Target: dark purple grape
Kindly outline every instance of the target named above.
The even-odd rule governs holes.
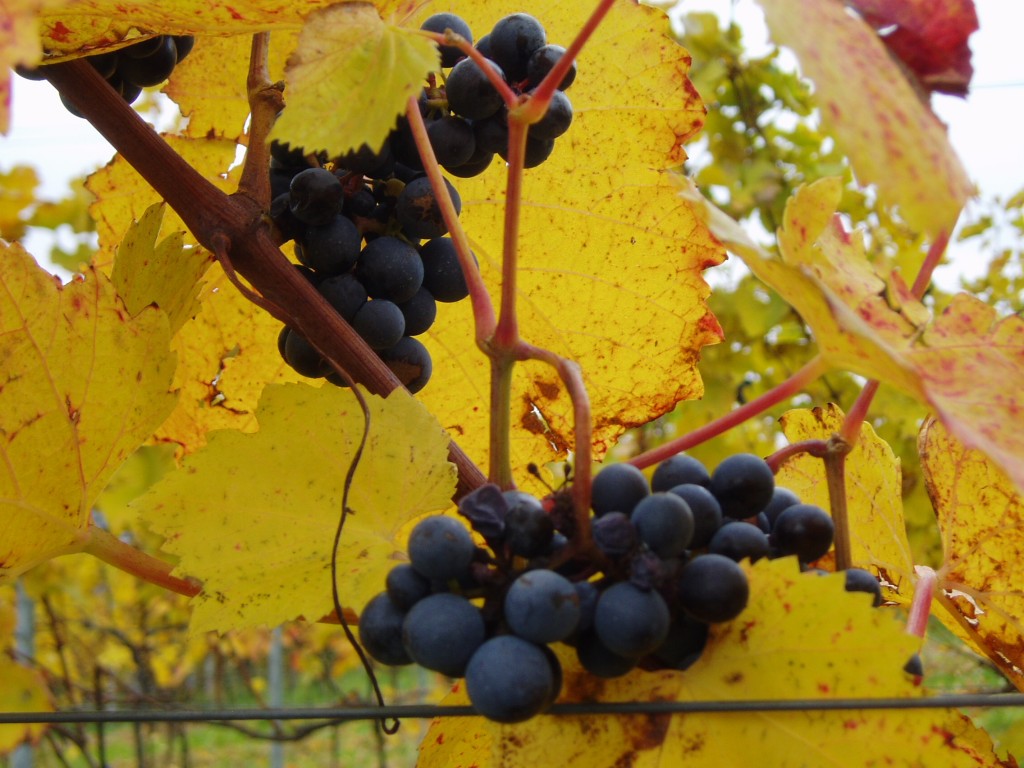
[[[317,287],[318,291],[347,322],[351,322],[357,313],[368,300],[368,296],[366,290],[360,281],[351,273],[346,273],[329,277],[318,282]]]
[[[801,562],[806,563],[815,561],[826,554],[832,546],[834,535],[834,524],[827,512],[817,506],[805,504],[797,504],[784,509],[775,520],[771,536],[772,542],[782,555],[796,555]]]
[[[731,456],[722,461],[712,474],[709,489],[718,501],[724,516],[740,519],[756,516],[771,500],[774,487],[774,476],[771,469],[765,461],[759,457],[748,453],[739,453]]]
[[[398,305],[405,320],[405,336],[415,336],[424,333],[433,325],[437,315],[437,306],[434,298],[426,288],[421,287],[411,299]]]
[[[444,34],[448,29],[464,38],[472,45],[473,39],[469,25],[460,17],[452,13],[442,12],[431,16],[421,25],[420,29],[440,34]],[[441,60],[441,66],[446,69],[453,66],[466,55],[456,46],[439,45]]]
[[[638,541],[637,532],[628,515],[621,512],[610,512],[592,521],[592,537],[598,548],[606,555],[610,557],[619,557],[627,554],[636,548]]]
[[[466,494],[458,503],[458,512],[469,521],[471,526],[486,539],[490,541],[501,539],[504,535],[505,521],[509,507],[508,494],[517,492],[511,491],[503,493],[496,484],[488,483]]]
[[[445,166],[445,170],[452,175],[461,178],[470,178],[479,175],[485,171],[493,161],[494,157],[494,152],[481,151],[478,146],[471,157],[467,162],[457,166]]]
[[[369,295],[376,299],[386,299],[397,304],[409,301],[419,290],[423,283],[424,275],[424,264],[415,247],[400,239],[389,236],[383,236],[375,239],[368,243],[359,255],[356,270],[356,275],[366,288]]]
[[[402,641],[402,628],[406,613],[393,603],[387,593],[379,593],[365,606],[360,616],[358,629],[360,642],[369,655],[380,663],[394,666],[411,664],[412,660],[406,651]]]
[[[882,591],[878,580],[871,572],[858,568],[850,568],[845,571],[845,591],[852,592],[863,592],[872,595],[872,603],[873,607],[879,607],[882,603]]]
[[[709,625],[681,613],[674,619],[665,640],[652,654],[655,661],[664,668],[684,671],[699,659],[707,641]]]
[[[756,526],[742,521],[726,521],[724,525],[715,533],[708,545],[708,552],[725,556],[737,562],[748,557],[752,562],[769,556],[770,547],[767,535]]]
[[[121,57],[118,64],[117,75],[125,81],[141,87],[155,86],[167,79],[173,71],[178,61],[176,46],[172,37],[162,36],[153,40],[157,41],[154,50],[143,57],[134,58],[126,54]]]
[[[349,172],[376,179],[386,178],[392,172],[395,160],[390,141],[386,140],[379,149],[374,150],[364,143],[358,149],[354,149],[335,159],[336,166]]]
[[[548,553],[555,530],[553,521],[536,498],[521,491],[507,491],[504,495],[509,507],[505,519],[504,543],[512,554],[527,558],[535,557]]]
[[[190,54],[194,47],[195,39],[193,35],[174,35],[173,39],[175,43],[176,53],[178,64],[182,61]]]
[[[586,671],[595,676],[608,679],[623,676],[632,670],[636,665],[637,659],[633,657],[626,657],[615,653],[607,648],[601,641],[596,632],[591,631],[583,633],[576,645],[577,656],[581,665]]]
[[[402,629],[403,645],[410,658],[419,665],[452,677],[461,677],[465,672],[470,659],[486,639],[486,629],[483,617],[479,609],[463,597],[450,593],[440,593],[431,595],[417,602],[406,615]]]
[[[419,251],[423,266],[423,286],[429,290],[438,302],[455,302],[466,298],[469,292],[458,257],[454,242],[449,238],[443,237],[430,240],[422,245]]]
[[[640,500],[632,512],[631,519],[640,538],[652,552],[662,558],[680,557],[690,544],[694,531],[694,518],[687,503],[679,496],[669,493],[655,493]]]
[[[405,320],[401,310],[396,304],[385,299],[369,299],[354,315],[351,322],[353,328],[373,350],[384,350],[392,348],[403,338],[405,327]]]
[[[407,234],[413,237],[426,239],[439,237],[447,233],[448,229],[444,221],[438,201],[427,177],[420,177],[408,183],[402,191],[397,200],[395,209],[398,220]],[[456,213],[461,213],[461,199],[455,188],[445,178],[445,182]]]
[[[516,13],[503,18],[496,23],[490,34],[490,49],[493,59],[504,71],[509,82],[514,83],[526,78],[530,59],[536,51],[544,46],[547,42],[545,30],[537,19],[525,13]]]
[[[315,226],[328,224],[340,211],[344,192],[342,185],[333,173],[322,168],[308,168],[299,172],[292,177],[289,188],[290,196],[290,208],[295,217],[306,224]]]
[[[420,391],[428,382],[432,373],[432,359],[426,347],[416,339],[406,336],[401,339],[395,346],[379,352],[381,359],[407,389],[412,393]]]
[[[507,115],[504,110],[500,111],[487,118],[473,122],[475,145],[479,150],[500,154],[507,158],[509,131],[507,121]]]
[[[729,621],[739,615],[746,606],[749,598],[749,584],[745,573],[735,561],[722,555],[708,554],[696,557],[683,567],[677,587],[677,600],[680,607],[688,614],[699,621],[713,623]]]
[[[723,518],[719,503],[711,493],[705,487],[695,484],[683,484],[671,488],[669,492],[680,497],[687,502],[694,519],[694,532],[690,544],[691,548],[697,549],[707,546],[713,536],[721,526]]]
[[[707,487],[710,483],[710,475],[702,463],[693,457],[682,454],[677,454],[661,462],[655,469],[651,478],[651,487],[653,492],[666,492],[678,485],[693,484]]]
[[[557,678],[550,659],[543,648],[513,635],[503,635],[485,641],[472,657],[466,669],[466,690],[472,705],[482,715],[497,722],[515,723],[524,721],[544,711],[557,695]]]
[[[463,118],[455,116],[444,116],[436,120],[431,121],[427,127],[428,137],[438,163],[444,166],[458,166],[468,162],[475,152],[476,147],[473,127]]]
[[[505,596],[504,615],[510,630],[519,637],[539,644],[555,642],[565,639],[576,629],[580,616],[579,596],[572,582],[551,570],[538,569],[524,573],[513,582]]]
[[[640,470],[626,462],[604,466],[595,476],[592,483],[592,508],[598,517],[613,511],[618,511],[630,515],[639,501],[649,495],[650,489],[646,478]]]
[[[529,136],[538,139],[555,139],[565,133],[570,127],[573,117],[573,110],[570,100],[562,91],[555,91],[550,102],[547,110],[541,120],[529,126]]]
[[[452,112],[466,119],[479,120],[495,114],[504,104],[502,97],[480,67],[472,59],[466,58],[456,64],[449,74],[445,84],[448,105]],[[499,65],[488,59],[488,64],[500,78],[504,78],[504,73]]]
[[[157,54],[166,43],[166,36],[156,36],[147,39],[119,49],[118,53],[123,57],[133,59],[144,59]]]
[[[793,492],[788,489],[776,486],[773,490],[772,498],[763,511],[767,517],[770,526],[774,526],[775,521],[781,512],[785,509],[800,503],[799,497]]]
[[[385,583],[386,591],[393,604],[403,611],[407,611],[419,601],[431,594],[431,581],[416,571],[410,564],[400,564],[393,567],[387,574]]]
[[[566,49],[560,45],[548,44],[536,50],[530,58],[527,67],[527,78],[531,85],[535,86],[539,84],[555,66],[565,53]],[[577,66],[575,60],[557,88],[563,91],[568,89],[574,81],[577,73]]]
[[[610,587],[601,594],[595,611],[594,628],[602,643],[611,651],[621,656],[637,658],[655,650],[664,640],[670,627],[670,615],[668,607],[657,591],[645,591],[628,582],[619,582]]]
[[[449,517],[437,515],[425,518],[415,525],[409,537],[407,549],[412,566],[427,579],[444,582],[462,577],[468,570],[475,554],[475,545],[469,532],[459,520]]]
[[[319,378],[325,375],[326,367],[322,357],[318,350],[309,343],[304,336],[290,328],[284,343],[284,356],[285,362],[301,375],[311,378]]]
[[[317,226],[307,226],[301,237],[301,263],[325,275],[334,275],[350,271],[355,265],[359,257],[362,244],[362,236],[353,222],[345,216],[337,214],[328,223]]]

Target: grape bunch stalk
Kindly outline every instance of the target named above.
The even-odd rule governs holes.
[[[408,540],[409,562],[395,566],[386,577],[386,589],[364,606],[359,625],[360,640],[372,658],[387,665],[415,664],[464,681],[471,703],[480,714],[499,722],[520,722],[545,711],[560,695],[561,664],[550,646],[558,642],[573,648],[582,669],[599,678],[614,678],[638,669],[686,670],[700,658],[713,626],[737,618],[747,606],[751,587],[742,562],[793,555],[805,570],[831,550],[834,528],[828,513],[775,484],[771,467],[756,455],[738,454],[726,459],[711,473],[695,458],[679,454],[659,464],[649,479],[631,464],[610,464],[593,477],[589,540],[582,541],[565,487],[540,500],[524,492],[485,485],[460,500],[459,518],[437,515],[417,523]],[[866,570],[848,569],[845,589],[869,594],[875,607],[883,601],[878,580]]]

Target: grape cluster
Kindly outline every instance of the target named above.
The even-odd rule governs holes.
[[[421,390],[431,376],[432,364],[428,349],[415,337],[427,331],[436,319],[438,302],[456,302],[469,295],[465,278],[427,176],[397,166],[387,147],[376,153],[364,150],[333,159],[313,157],[318,166],[312,168],[304,154],[273,143],[271,167],[273,198],[270,215],[286,239],[294,239],[300,268],[321,294],[370,346],[412,393]],[[336,385],[346,385],[301,334],[285,326],[278,339],[283,360],[306,377],[325,377]],[[457,210],[462,206],[456,189],[448,187]]]
[[[508,160],[508,108],[481,67],[454,46],[441,46],[441,66],[449,71],[441,84],[433,83],[426,89],[421,103],[432,146],[440,164],[453,175],[461,177],[474,176],[484,171],[496,156]],[[524,13],[516,13],[500,19],[489,33],[475,43],[475,47],[484,57],[487,65],[518,95],[531,93],[565,54],[565,47],[548,43],[545,29],[536,18]],[[576,65],[574,61],[572,67],[560,83],[542,119],[529,127],[525,163],[526,168],[536,167],[551,155],[556,139],[568,130],[573,118],[572,105],[565,93],[576,77]],[[449,29],[472,43],[473,36],[467,24],[459,17],[449,13],[439,13],[426,20],[421,28],[439,34]]]
[[[772,470],[760,457],[740,453],[725,460],[711,473],[698,461],[682,454],[659,464],[650,479],[629,464],[610,465],[593,477],[591,541],[579,543],[568,488],[540,500],[517,490],[503,492],[489,484],[463,497],[458,511],[487,545],[478,547],[469,529],[455,517],[426,517],[412,531],[408,545],[409,563],[395,566],[386,579],[386,590],[369,601],[360,618],[360,639],[371,656],[384,664],[415,664],[464,680],[470,701],[480,714],[500,722],[519,722],[543,711],[559,696],[561,668],[549,645],[558,641],[574,647],[581,666],[595,676],[611,679],[635,668],[685,670],[701,657],[711,625],[735,619],[747,605],[750,584],[739,560],[794,555],[806,566],[824,555],[832,545],[832,520],[823,509],[802,503],[788,490],[775,487]],[[875,606],[881,603],[880,585],[869,572],[852,568],[846,572],[846,590],[872,593]]]
[[[194,37],[182,35],[159,35],[119,49],[86,57],[86,59],[123,98],[130,105],[140,96],[143,88],[158,85],[169,77],[175,68],[191,51],[194,45]],[[41,79],[44,75],[41,69],[31,70],[18,69],[18,73],[30,79]],[[67,110],[78,117],[82,116],[62,94],[61,100]]]

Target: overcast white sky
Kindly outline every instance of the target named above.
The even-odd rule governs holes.
[[[970,96],[965,100],[936,95],[933,102],[936,112],[949,126],[952,143],[984,197],[1009,196],[1024,187],[1024,140],[1020,124],[1024,114],[1024,58],[1018,50],[1024,22],[1024,4],[1013,0],[976,0],[981,29],[970,38],[975,73]],[[113,151],[86,123],[68,114],[49,85],[15,78],[12,130],[7,137],[0,137],[0,171],[20,162],[34,164],[41,174],[43,196],[60,197],[70,177],[95,169],[108,161]],[[734,11],[752,43],[764,34],[761,13],[753,0],[736,0]],[[711,9],[726,18],[732,0],[687,0],[681,4],[682,11]],[[956,251],[958,267],[969,272],[977,259],[968,251]]]

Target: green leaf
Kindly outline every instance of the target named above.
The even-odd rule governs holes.
[[[336,156],[366,144],[375,150],[379,149],[405,109],[408,98],[421,92],[428,71],[439,69],[439,50],[432,41],[417,32],[385,23],[372,5],[361,3],[345,3],[314,12],[307,19],[294,54],[289,59],[286,71],[286,107],[275,125],[271,137],[311,151],[323,150]]]

